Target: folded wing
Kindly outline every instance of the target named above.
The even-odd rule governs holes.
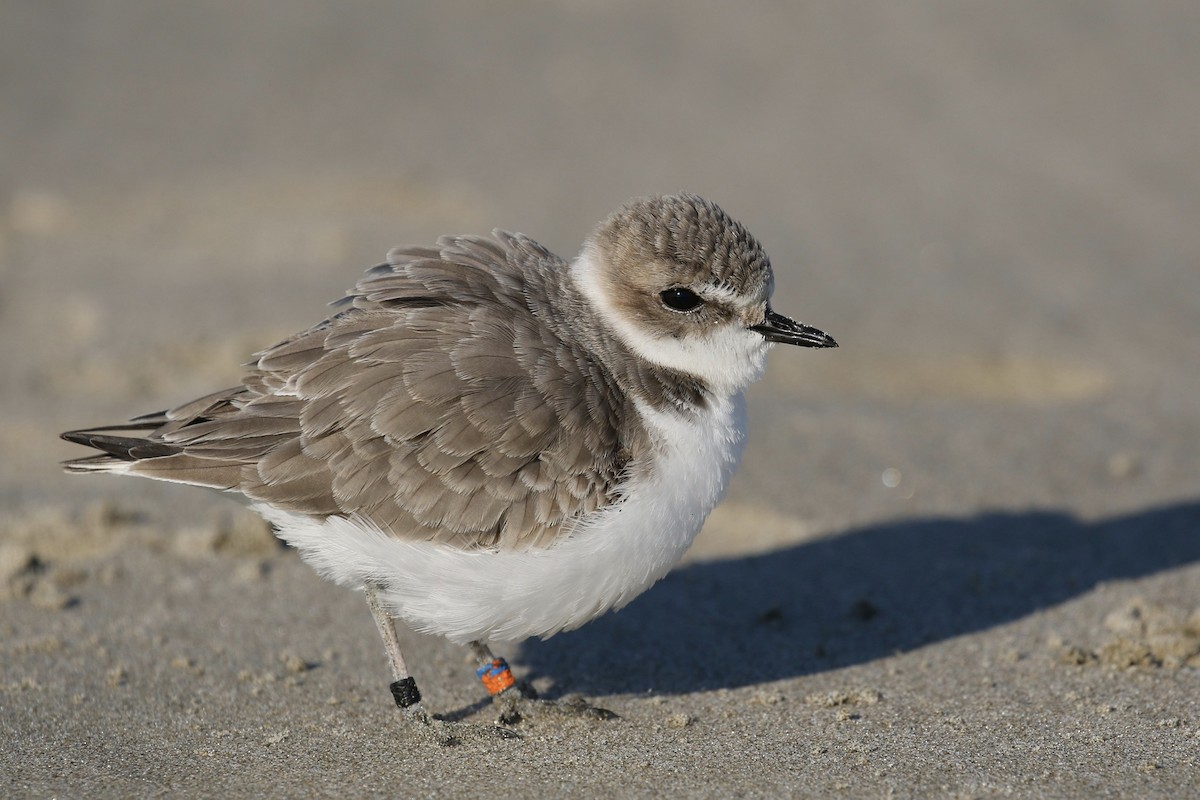
[[[284,510],[316,517],[357,514],[394,536],[439,541],[466,549],[548,546],[578,516],[618,500],[618,486],[632,456],[629,435],[618,429],[623,396],[603,367],[555,331],[568,321],[545,319],[546,305],[534,309],[526,298],[530,280],[553,282],[565,273],[565,264],[529,239],[499,232],[492,238],[444,238],[437,248],[399,249],[360,281],[335,316],[260,353],[243,385],[119,426],[67,433],[64,438],[96,448],[103,454],[66,463],[72,471],[107,470],[234,491]]]

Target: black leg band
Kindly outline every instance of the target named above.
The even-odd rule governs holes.
[[[421,695],[418,689],[414,678],[410,676],[394,682],[390,684],[390,689],[396,703],[399,708],[407,708],[420,702]]]

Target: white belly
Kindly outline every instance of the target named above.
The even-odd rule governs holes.
[[[644,411],[656,450],[655,462],[646,479],[624,486],[623,501],[581,520],[571,534],[550,548],[524,551],[463,551],[435,543],[397,540],[358,518],[331,517],[321,523],[255,503],[254,508],[279,529],[279,536],[298,549],[302,557],[324,577],[356,589],[369,582],[383,585],[382,600],[415,630],[443,635],[456,642],[518,640],[575,628],[612,608],[620,608],[666,574],[679,560],[721,498],[742,456],[745,434],[745,401],[741,395],[713,402],[696,424],[670,412]]]

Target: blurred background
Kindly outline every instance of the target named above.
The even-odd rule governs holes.
[[[102,3],[7,2],[0,9],[0,393],[0,499],[6,508],[140,492],[188,505],[190,492],[61,477],[54,462],[76,453],[57,432],[155,410],[236,381],[251,352],[309,324],[391,246],[499,227],[524,231],[568,257],[598,220],[633,195],[684,190],[714,198],[762,239],[777,269],[776,308],[831,331],[844,346],[835,352],[775,352],[767,381],[752,392],[753,447],[732,499],[821,530],[898,515],[1044,506],[1110,514],[1195,494],[1200,473],[1200,170],[1197,162],[1200,7],[1191,2],[809,3],[268,3],[169,4],[124,0]]]
[[[812,795],[993,796],[1179,796],[1194,791],[1200,600],[1200,4],[1192,0],[688,2],[165,2],[0,0],[0,694],[0,770],[11,793],[132,796],[156,787],[202,785],[214,793],[362,795],[362,786],[418,786],[460,797],[480,795],[499,774],[534,797],[582,786],[611,797],[615,770],[650,796],[714,794]],[[377,639],[358,596],[319,580],[232,503],[193,489],[136,481],[62,476],[57,461],[82,454],[57,434],[164,408],[236,382],[251,353],[311,324],[394,244],[428,244],[441,234],[520,230],[569,258],[596,222],[632,196],[686,190],[715,199],[762,240],[777,270],[776,309],[834,334],[839,350],[777,349],[750,397],[751,440],[743,467],[683,566],[627,609],[568,634],[506,650],[519,674],[546,691],[583,691],[624,716],[620,723],[526,740],[520,765],[493,746],[435,750],[416,775],[383,689]],[[458,647],[403,634],[431,708],[488,721]]]

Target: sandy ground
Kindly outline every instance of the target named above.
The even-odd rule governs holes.
[[[293,796],[1199,797],[1200,787],[1200,103],[1200,6],[1193,2],[813,3],[162,3],[128,0],[102,3],[5,3],[0,9],[0,792],[4,797]],[[250,352],[308,324],[390,246],[500,227],[521,230],[570,255],[595,221],[632,195],[683,189],[713,197],[761,237],[777,265],[777,308],[834,333],[841,350],[773,353],[768,377],[751,392],[752,445],[728,498],[681,567],[629,607],[570,634],[502,649],[520,674],[553,698],[577,691],[621,715],[611,722],[530,721],[517,741],[474,736],[494,718],[458,648],[404,633],[427,702],[465,731],[452,747],[405,725],[387,698],[385,663],[362,599],[320,580],[233,502],[198,490],[60,475],[56,463],[77,453],[57,432],[152,411],[234,382]]]

